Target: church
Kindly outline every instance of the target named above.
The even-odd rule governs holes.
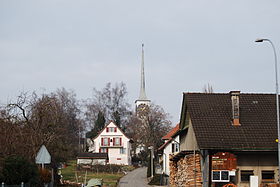
[[[141,74],[140,91],[139,98],[135,101],[136,107],[136,113],[139,118],[144,118],[146,116],[151,103],[151,101],[147,98],[145,88],[145,80],[144,63],[144,44],[142,44],[142,53],[141,70]]]
[[[112,164],[117,164],[130,165],[132,160],[131,159],[131,153],[137,154],[144,150],[145,146],[141,144],[137,146],[135,151],[132,151],[132,139],[129,138],[115,123],[111,121],[101,130],[97,136],[92,139],[87,140],[89,147],[89,153],[93,155],[89,158],[88,154],[86,159],[82,157],[78,159],[80,164],[87,164],[91,163],[92,164],[96,163],[107,164],[107,163]],[[147,121],[147,117],[151,103],[151,101],[147,98],[145,88],[145,83],[144,60],[144,44],[142,44],[141,70],[140,94],[138,98],[135,102],[136,106],[136,113],[137,117],[141,120],[144,125]],[[105,157],[100,160],[100,154],[106,154]],[[96,159],[96,154],[99,159]]]

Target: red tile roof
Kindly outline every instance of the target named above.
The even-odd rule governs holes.
[[[168,140],[172,139],[172,137],[176,132],[177,134],[177,132],[179,129],[179,124],[177,124],[174,128],[169,131],[166,135],[161,138],[164,140]]]
[[[167,141],[162,145],[158,148],[159,151],[163,149],[170,143],[172,139],[170,139]]]

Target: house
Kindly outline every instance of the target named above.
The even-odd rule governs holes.
[[[108,163],[111,164],[117,164],[130,165],[131,163],[131,146],[132,140],[126,136],[122,130],[113,122],[112,121],[104,127],[97,136],[90,141],[89,148],[89,152],[98,153],[108,153],[109,160]]]
[[[173,155],[179,152],[179,145],[180,147],[179,140],[179,135],[176,135],[176,134],[179,130],[179,124],[177,124],[174,128],[169,131],[166,135],[162,137],[162,140],[164,140],[164,144],[159,147],[158,151],[161,152],[160,159],[159,157],[160,161],[161,165],[162,165],[163,173],[169,176],[170,172],[169,167],[169,163],[170,155]]]
[[[85,152],[83,153],[79,153],[77,157],[77,164],[80,165],[80,164],[85,165],[97,165],[95,164],[105,165],[108,161],[108,154],[106,153],[89,153]]]
[[[278,172],[277,145],[276,141],[277,137],[277,126],[275,94],[244,94],[239,91],[233,91],[229,93],[184,93],[181,113],[179,137],[180,137],[180,152],[172,157],[170,161],[170,182],[171,186],[201,186],[205,187],[212,186],[222,186],[231,183],[239,187],[249,187],[251,182],[251,186],[275,186],[278,181]]]

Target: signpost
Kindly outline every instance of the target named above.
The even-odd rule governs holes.
[[[51,162],[51,156],[48,151],[46,147],[43,145],[42,145],[38,153],[37,154],[36,158],[35,160],[36,164],[41,164],[43,169],[44,169],[44,164],[50,164]],[[54,176],[53,175],[53,169],[52,171],[52,179],[50,185],[52,187],[53,187]],[[43,184],[46,186],[49,184]]]
[[[38,153],[37,154],[36,158],[35,160],[36,164],[42,164],[42,168],[44,168],[44,164],[50,164],[51,162],[51,157],[48,151],[44,145],[42,145]]]

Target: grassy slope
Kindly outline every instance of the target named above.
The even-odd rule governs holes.
[[[78,171],[76,172],[76,160],[69,162],[67,167],[62,169],[62,175],[64,180],[68,180],[70,181],[77,182],[76,177],[76,173],[77,173],[78,182],[79,182],[83,183],[85,179],[85,171]],[[119,174],[103,173],[99,173],[87,172],[87,181],[92,178],[99,178],[103,179],[103,184],[106,186],[116,186],[118,181],[123,175],[124,174]]]

